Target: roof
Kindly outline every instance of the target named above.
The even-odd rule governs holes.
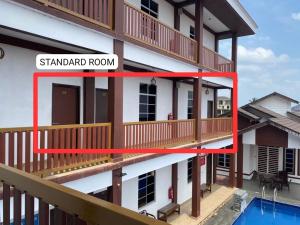
[[[292,115],[300,118],[300,111],[290,111],[292,112],[288,111],[287,114],[291,114]]]
[[[284,130],[288,130],[294,132],[298,134],[300,134],[300,123],[292,120],[286,117],[281,117],[283,118],[270,118],[271,124],[271,125],[275,125],[277,127],[282,128],[280,129],[284,128]],[[275,124],[272,124],[273,123]]]
[[[261,114],[262,113],[268,115],[270,117],[280,118],[283,117],[282,115],[277,113],[262,106],[250,104],[249,105],[248,104],[246,108],[245,106],[245,110],[247,111],[247,107],[249,107],[255,110],[251,110],[251,113],[256,115],[256,116],[262,117]],[[255,111],[262,112],[257,114],[255,112]]]
[[[240,113],[251,119],[258,120],[261,118],[257,116],[241,108],[239,108],[238,111]]]
[[[252,102],[251,103],[252,105],[257,103],[268,98],[275,96],[277,96],[288,101],[298,104],[299,102],[296,100],[284,95],[277,92],[273,92],[273,93],[267,95]]]

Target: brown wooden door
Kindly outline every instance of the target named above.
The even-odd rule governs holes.
[[[71,124],[79,124],[80,122],[80,87],[76,86],[56,84],[53,84],[52,95],[52,124],[54,125]]]
[[[108,122],[108,91],[104,89],[96,89],[96,123],[99,123]]]
[[[213,101],[208,101],[207,104],[207,118],[213,118]]]

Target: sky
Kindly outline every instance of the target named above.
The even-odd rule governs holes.
[[[256,35],[238,38],[238,54],[239,106],[246,104],[253,98],[258,98],[275,91],[296,99],[300,101],[300,0],[240,0],[243,5],[257,23],[258,27]],[[230,58],[231,46],[231,40],[228,40],[220,42],[220,53]]]

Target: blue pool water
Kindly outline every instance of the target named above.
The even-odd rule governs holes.
[[[254,198],[245,210],[237,219],[232,225],[300,225],[300,207],[293,206],[291,205],[275,202],[275,208],[272,201],[264,200],[262,202],[260,198]]]

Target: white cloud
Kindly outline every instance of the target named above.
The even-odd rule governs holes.
[[[298,13],[292,13],[291,18],[292,16],[292,19],[299,21],[300,21],[300,12]]]
[[[254,49],[247,48],[241,45],[239,45],[238,48],[238,59],[243,62],[254,63],[274,63],[287,62],[289,59],[288,55],[284,54],[279,55],[277,56],[271,49],[267,49],[262,47],[258,47]]]

